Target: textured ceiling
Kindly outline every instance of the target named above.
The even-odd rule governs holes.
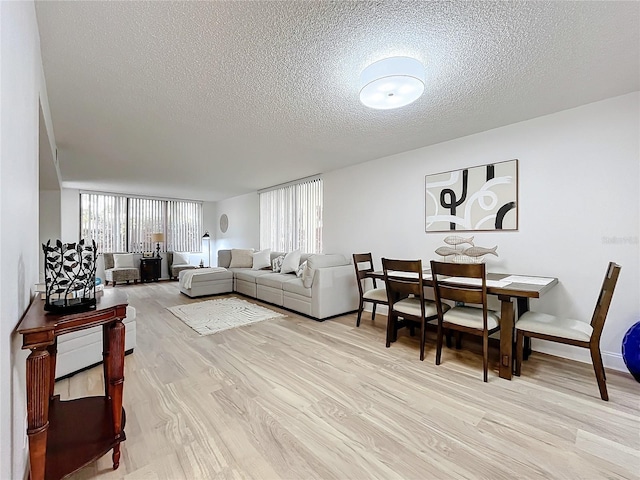
[[[336,1],[232,2],[78,2],[36,2],[43,59],[63,186],[214,201],[310,175],[471,134],[640,89],[640,2],[419,1],[371,2]],[[426,92],[415,104],[393,111],[370,110],[359,103],[359,74],[369,63],[394,54],[419,58],[426,67]]]

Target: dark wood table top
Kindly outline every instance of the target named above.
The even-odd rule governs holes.
[[[558,279],[551,277],[535,277],[531,276],[517,275],[518,276],[530,278],[548,278],[552,280],[548,283],[544,285],[529,283],[524,283],[512,282],[505,286],[487,285],[487,293],[493,295],[497,295],[515,297],[538,298],[549,290],[558,283]],[[495,273],[487,272],[487,281],[499,281],[516,274],[504,273]],[[384,280],[384,272],[381,270],[371,272],[365,276],[373,278],[380,280]],[[431,275],[430,269],[423,270],[423,275],[428,276],[424,280],[425,285],[432,286]]]
[[[116,317],[124,318],[128,301],[127,294],[114,289],[110,289],[96,295],[97,304],[95,309],[79,312],[64,314],[48,312],[44,311],[45,299],[35,298],[17,328],[17,332],[24,335],[23,348],[30,348],[32,341],[38,342],[37,337],[49,344],[43,335],[51,339],[55,336],[79,329],[88,328],[111,321]]]

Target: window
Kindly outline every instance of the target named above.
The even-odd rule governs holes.
[[[81,223],[80,238],[90,241],[94,239],[100,252],[126,252],[126,197],[113,195],[95,194],[80,194]]]
[[[178,251],[201,252],[201,234],[203,230],[202,203],[193,201],[169,200],[106,194],[80,193],[81,220],[80,237],[88,240],[95,239],[99,252],[125,252],[140,253],[146,251],[154,251],[156,246],[151,240],[152,233],[163,233],[165,240],[161,245],[161,251]]]
[[[322,220],[323,188],[322,179],[318,177],[313,177],[290,184],[260,191],[260,248],[270,248],[276,251],[283,251],[287,252],[298,249],[308,253],[322,253]]]

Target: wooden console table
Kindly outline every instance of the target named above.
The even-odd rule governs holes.
[[[93,310],[71,314],[52,314],[44,311],[44,300],[35,299],[17,328],[18,333],[23,335],[23,349],[31,349],[26,366],[27,414],[31,480],[58,480],[90,463],[113,449],[113,469],[118,469],[120,456],[120,443],[125,440],[124,426],[125,420],[122,402],[124,375],[124,361],[125,327],[122,322],[126,315],[127,297],[121,292],[112,289],[97,297],[97,307]],[[103,367],[105,382],[105,395],[62,401],[58,395],[54,396],[57,336],[99,325],[103,325]]]

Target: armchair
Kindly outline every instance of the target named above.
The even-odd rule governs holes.
[[[104,253],[105,283],[108,286],[111,281],[115,287],[117,283],[127,282],[128,284],[132,279],[136,284],[140,277],[140,272],[133,262],[133,254],[111,253]],[[114,255],[130,255],[130,260],[130,261],[116,266],[115,262]]]

